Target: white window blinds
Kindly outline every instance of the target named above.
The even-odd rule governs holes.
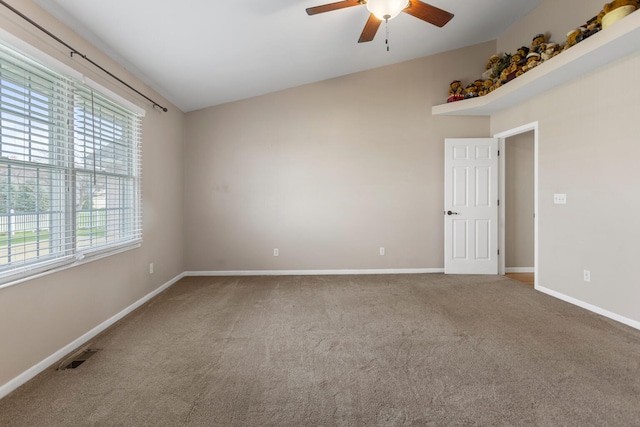
[[[14,280],[90,256],[101,255],[139,244],[142,238],[140,181],[141,117],[79,82],[61,75],[5,46],[0,46],[0,283]]]

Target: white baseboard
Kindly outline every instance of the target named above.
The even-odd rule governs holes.
[[[624,324],[636,329],[640,330],[640,321],[633,320],[593,305],[555,291],[544,287],[537,286],[535,289],[539,291],[564,301],[608,318]]]
[[[244,271],[240,270],[226,271],[185,271],[184,276],[272,276],[311,275],[373,275],[396,274],[421,274],[444,273],[444,268],[417,268],[415,269],[366,269],[322,270],[250,270]]]
[[[535,269],[535,267],[505,267],[505,273],[534,273]]]
[[[42,372],[50,367],[77,348],[81,346],[136,309],[172,285],[186,275],[182,273],[145,296],[115,315],[105,321],[86,333],[19,375],[0,387],[0,399],[1,399]]]

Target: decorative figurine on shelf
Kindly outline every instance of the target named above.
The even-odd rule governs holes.
[[[604,15],[601,21],[602,28],[604,29],[636,10],[640,5],[637,0],[615,0],[610,3],[605,4],[603,9]]]
[[[520,52],[522,48],[521,47],[518,51],[511,56],[511,60],[509,66],[503,70],[500,76],[500,80],[502,84],[504,84],[512,80],[523,73],[522,68],[524,64],[523,56]]]
[[[566,38],[566,43],[563,50],[566,50],[574,46],[583,40],[583,33],[584,29],[583,27],[579,27],[567,33]]]
[[[541,59],[542,61],[546,61],[550,59],[560,53],[560,46],[556,43],[546,43],[545,48],[545,49],[541,54]]]
[[[504,70],[509,66],[511,60],[512,54],[506,53],[494,64],[493,69],[493,77],[496,84],[496,89],[501,83],[501,77]]]
[[[463,89],[460,81],[458,80],[454,80],[454,81],[450,83],[450,87],[448,91],[449,95],[447,99],[447,103],[458,101],[464,99]]]
[[[478,93],[479,96],[484,96],[493,91],[495,87],[494,86],[494,80],[492,79],[485,79],[483,83],[483,88]]]
[[[475,84],[471,83],[466,86],[465,91],[464,99],[466,99],[478,97],[477,88]]]
[[[532,52],[527,55],[526,59],[526,63],[523,67],[523,72],[526,72],[534,68],[538,65],[539,65],[541,58],[541,54],[537,52]]]
[[[528,47],[524,46],[523,46],[518,49],[517,48],[517,53],[519,53],[520,54],[522,59],[524,59],[530,51]]]
[[[601,30],[603,28],[602,23],[603,18],[605,14],[604,8],[603,11],[602,9],[598,15],[597,14],[596,20],[597,18],[597,23]]]
[[[601,24],[601,17],[599,20],[599,15],[598,15],[588,20],[584,27],[586,28],[586,32],[585,37],[586,38],[598,32],[602,29]]]
[[[542,34],[538,34],[532,39],[532,43],[529,51],[532,52],[542,53],[542,50],[543,52],[546,41],[546,37],[545,35],[541,33]]]
[[[637,9],[640,3],[636,0],[613,0],[613,1],[604,5],[603,10],[605,14],[606,14],[612,11],[621,7],[632,6],[636,7]]]
[[[496,75],[494,72],[496,64],[500,61],[500,57],[496,53],[489,58],[489,59],[486,65],[485,71],[483,72],[482,77],[484,80],[498,77],[499,73]]]

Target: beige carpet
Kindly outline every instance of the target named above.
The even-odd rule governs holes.
[[[431,426],[479,425],[484,426],[640,426],[640,332],[540,293],[527,286],[504,277],[435,275],[203,278],[186,278],[92,341],[101,350],[76,370],[47,371],[0,402],[0,424],[11,426]]]

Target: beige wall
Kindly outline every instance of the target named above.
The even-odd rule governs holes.
[[[231,270],[281,270],[443,268],[443,146],[445,137],[488,137],[488,118],[432,117],[430,107],[445,101],[449,83],[457,78],[469,81],[481,74],[486,58],[495,51],[495,44],[491,42],[464,49],[321,82],[187,114],[186,189],[186,207],[187,269],[196,271]],[[386,247],[386,256],[379,256],[379,247]],[[273,248],[279,248],[280,257],[273,257]]]
[[[144,241],[141,248],[52,274],[0,290],[0,386],[22,373],[72,342],[184,271],[183,258],[182,208],[183,176],[183,142],[184,114],[164,100],[50,16],[28,0],[13,0],[11,4],[114,73],[169,107],[168,114],[153,110],[147,103],[86,65],[78,58],[70,61],[68,52],[0,5],[0,27],[16,35],[59,60],[71,65],[113,91],[146,109],[143,125],[143,206],[144,212],[143,235]],[[149,262],[154,262],[155,274],[149,275]]]
[[[543,287],[634,321],[640,321],[640,288],[636,268],[640,255],[640,228],[627,222],[635,220],[640,210],[638,184],[640,180],[638,132],[638,103],[640,88],[632,84],[619,84],[640,73],[640,51],[554,90],[542,94],[515,107],[491,116],[492,133],[501,132],[534,121],[539,121],[539,285]],[[553,205],[553,193],[567,193],[567,205]],[[591,283],[583,282],[583,270],[591,270]],[[550,10],[558,3],[548,0],[541,7]],[[583,4],[581,0],[572,0],[576,8]],[[522,27],[528,27],[526,19]]]
[[[505,268],[534,268],[534,262],[534,135],[532,130],[506,139],[505,144],[505,239]]]

